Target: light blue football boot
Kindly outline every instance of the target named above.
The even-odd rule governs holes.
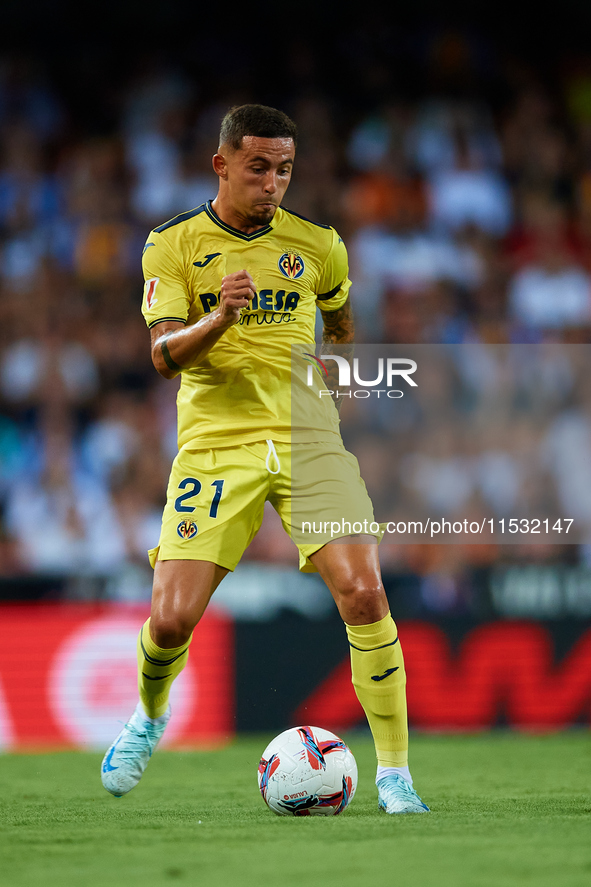
[[[162,736],[170,717],[170,705],[160,724],[151,724],[142,717],[141,701],[136,708],[130,719],[106,753],[101,766],[101,778],[104,788],[116,797],[121,797],[135,787],[141,778],[153,752]]]
[[[384,777],[377,782],[379,808],[390,814],[423,813],[430,811],[407,780],[397,774],[393,774]]]

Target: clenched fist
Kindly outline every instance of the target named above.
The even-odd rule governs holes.
[[[256,292],[255,284],[251,275],[245,269],[228,275],[222,278],[219,312],[223,322],[229,326],[239,322],[241,310],[249,305]]]

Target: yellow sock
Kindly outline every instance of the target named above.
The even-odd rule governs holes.
[[[158,647],[151,638],[149,630],[150,619],[148,619],[140,631],[137,644],[138,664],[138,686],[141,703],[148,717],[155,718],[164,714],[167,708],[170,689],[174,680],[187,664],[189,647],[192,637],[180,647],[168,649]]]
[[[389,767],[405,767],[408,762],[408,735],[406,693],[406,677],[403,657],[395,623],[389,613],[381,621],[372,624],[356,626],[346,625],[351,654],[352,681],[358,698],[366,714],[374,740],[379,765]]]

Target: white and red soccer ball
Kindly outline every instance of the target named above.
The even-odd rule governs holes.
[[[344,811],[355,794],[358,776],[355,758],[345,743],[336,735],[325,729],[309,726],[300,726],[285,731],[276,737],[264,750],[258,769],[258,783],[263,798],[271,810],[279,815],[292,816],[322,815],[327,816],[338,815]]]

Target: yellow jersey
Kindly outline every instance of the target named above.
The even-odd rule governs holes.
[[[269,439],[291,442],[291,385],[292,345],[309,345],[315,341],[316,306],[327,312],[340,308],[347,300],[350,286],[346,245],[332,227],[314,223],[280,206],[269,224],[248,235],[221,221],[209,202],[181,214],[150,232],[142,258],[145,281],[142,310],[148,328],[164,320],[177,320],[190,326],[218,307],[222,276],[244,269],[252,275],[257,292],[249,307],[242,310],[239,322],[228,329],[198,365],[183,368],[177,401],[179,449],[229,446]],[[338,414],[331,404],[328,421],[325,408],[315,419],[311,416],[301,440],[323,440],[328,432],[338,434]]]

